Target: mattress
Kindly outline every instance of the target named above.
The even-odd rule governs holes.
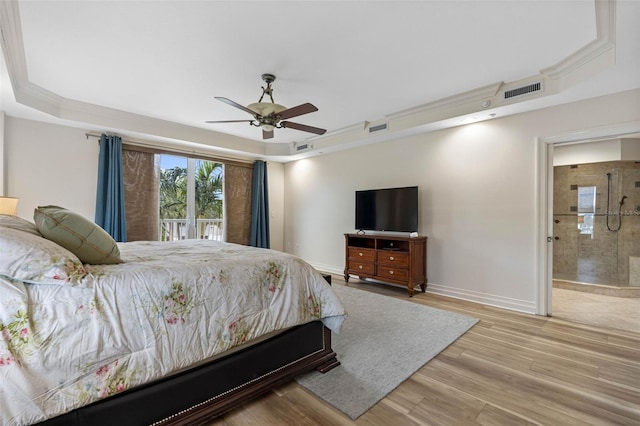
[[[346,314],[338,298],[319,272],[298,257],[276,251],[205,240],[186,240],[171,242],[135,242],[118,244],[124,263],[112,265],[84,265],[84,277],[62,284],[36,284],[0,276],[0,425],[30,424],[50,418],[143,384],[183,371],[241,346],[297,325],[320,319],[331,330],[338,332]]]

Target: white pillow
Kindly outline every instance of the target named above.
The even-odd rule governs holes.
[[[35,234],[7,227],[0,227],[0,275],[10,278],[35,284],[76,285],[87,273],[82,263],[74,254],[53,242]]]
[[[37,236],[41,236],[35,223],[31,222],[27,220],[16,216],[8,215],[0,215],[0,227],[12,228],[15,229],[31,233]]]

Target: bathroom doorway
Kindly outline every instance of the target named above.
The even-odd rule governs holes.
[[[580,291],[595,292],[594,286],[599,286],[602,294],[625,296],[624,291],[635,286],[640,297],[640,161],[609,161],[575,164],[563,164],[555,158],[572,158],[567,155],[560,155],[564,149],[561,145],[554,150],[553,239],[553,286],[561,288],[569,288]]]
[[[615,146],[614,154],[622,156],[623,151],[621,139],[631,139],[640,140],[640,120],[622,123],[588,129],[581,129],[549,136],[537,138],[537,178],[538,195],[536,204],[538,221],[537,232],[538,236],[537,253],[537,268],[538,284],[536,298],[536,315],[554,315],[553,288],[553,258],[555,241],[554,236],[554,162],[558,165],[567,165],[584,164],[607,161],[622,161],[622,157],[595,160],[593,156],[600,156],[612,146],[608,146],[603,149],[596,149],[601,142],[609,145],[616,137],[620,142],[619,146]],[[575,158],[561,160],[562,150],[569,152],[573,150],[583,150],[580,159],[576,152],[571,153]],[[636,151],[633,155],[637,157],[634,161],[640,161],[640,152]],[[630,153],[625,147],[625,155]],[[624,161],[632,161],[626,157]]]
[[[548,199],[551,240],[549,261],[550,265],[549,307],[553,304],[552,317],[621,330],[640,332],[640,247],[640,138],[623,139],[554,145],[548,162],[553,164],[549,171]],[[622,147],[634,147],[635,151],[622,149]]]

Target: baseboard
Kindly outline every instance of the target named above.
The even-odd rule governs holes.
[[[341,276],[344,275],[344,269],[338,269],[333,266],[329,265],[325,265],[317,263],[313,263],[309,262],[313,267],[319,271],[327,273]]]
[[[531,314],[536,314],[536,309],[535,301],[529,301],[504,297],[496,295],[478,292],[470,290],[451,287],[432,283],[428,283],[426,292],[445,296],[474,302],[485,305]],[[335,268],[334,266],[313,263],[312,266],[318,270],[323,272],[343,276],[344,270]]]
[[[427,292],[474,302],[482,304],[530,314],[535,314],[536,310],[535,301],[529,301],[511,298],[464,289],[457,288],[431,283],[427,284]]]

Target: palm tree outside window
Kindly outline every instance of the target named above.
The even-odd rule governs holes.
[[[160,228],[159,232],[161,241],[188,239],[196,238],[200,239],[223,240],[222,222],[223,218],[223,179],[224,167],[222,163],[212,161],[161,154],[160,159]]]

